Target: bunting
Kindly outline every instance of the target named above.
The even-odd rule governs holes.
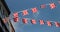
[[[44,21],[42,20],[39,21],[41,26],[42,25],[44,24]]]
[[[14,18],[18,17],[18,12],[16,12],[13,14]]]
[[[35,13],[39,10],[35,7],[36,8],[32,8],[32,12]]]
[[[50,26],[52,25],[50,21],[47,21],[47,25]]]
[[[39,7],[44,8],[47,6],[44,4],[43,4]]]
[[[19,20],[19,18],[17,17],[12,19],[14,19],[14,22],[18,22]]]
[[[28,19],[27,18],[23,18],[22,20],[24,24],[27,24],[28,23]]]
[[[23,10],[23,16],[28,15],[28,11],[27,10]]]
[[[60,27],[60,23],[56,22],[55,23],[56,27]]]
[[[44,22],[44,20],[39,20],[39,24],[42,25],[44,25],[46,22],[48,26],[52,26],[52,22],[48,21]],[[18,12],[15,12],[13,15],[14,22],[18,22],[19,20]],[[55,3],[50,3],[49,5],[51,9],[57,8],[56,7]],[[28,12],[28,8],[27,10],[23,10],[22,13],[23,16],[30,14]],[[34,13],[38,12],[38,9],[35,7],[31,9],[32,13]],[[22,21],[25,25],[26,24],[28,23],[28,19],[27,18],[23,18]],[[56,27],[60,27],[60,23],[56,22],[54,22],[54,23]],[[31,23],[34,24],[36,24],[36,20],[35,19],[31,19]],[[39,7],[42,8],[46,8],[46,4],[43,4]],[[8,20],[4,19],[3,19],[4,22]],[[59,2],[60,4],[60,1]]]
[[[32,24],[36,24],[36,20],[34,19],[32,19],[31,22]]]
[[[55,3],[50,3],[50,8],[52,9],[56,8],[56,7]]]
[[[18,12],[16,12],[12,15],[14,16],[13,20],[14,18],[14,22],[18,22],[19,20],[18,16]]]

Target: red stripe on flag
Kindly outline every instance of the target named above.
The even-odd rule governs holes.
[[[23,16],[28,15],[28,11],[27,10],[23,10]]]
[[[56,27],[60,27],[60,23],[56,22],[55,23]]]
[[[56,7],[55,3],[50,3],[50,8],[52,9],[56,8]]]
[[[17,16],[15,19],[14,17],[14,22],[18,22],[19,20],[19,18]]]
[[[18,17],[18,13],[16,12],[12,15],[15,17],[13,18]]]
[[[34,19],[32,19],[31,22],[32,24],[36,24],[36,20]]]
[[[32,8],[32,12],[35,13],[39,10],[36,8]]]
[[[47,25],[50,26],[53,24],[49,21],[47,21]]]
[[[44,21],[42,20],[39,21],[41,26],[42,25],[44,24]]]
[[[47,6],[44,4],[43,4],[39,7],[44,8]]]
[[[28,22],[29,21],[25,18],[22,19],[22,20],[24,24],[27,24]]]

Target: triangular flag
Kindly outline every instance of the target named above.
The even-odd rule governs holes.
[[[23,10],[23,16],[28,15],[28,11],[27,10]]]
[[[32,19],[31,22],[32,24],[36,24],[36,20],[34,19]]]
[[[39,10],[35,7],[36,8],[32,8],[32,12],[35,13]]]
[[[23,18],[22,21],[25,25],[26,24],[28,23],[28,19],[27,18]]]
[[[60,27],[60,23],[56,22],[55,23],[56,27]]]
[[[18,12],[16,12],[13,14],[14,18],[18,17]]]
[[[44,8],[47,6],[44,4],[43,4],[39,7]]]
[[[19,18],[17,16],[15,19],[14,17],[14,22],[18,22],[19,20]]]
[[[55,3],[50,3],[50,8],[52,9],[56,8],[56,7]]]
[[[47,21],[47,25],[50,26],[53,24],[49,21]]]
[[[44,21],[42,20],[39,21],[41,26],[42,25],[44,24]]]

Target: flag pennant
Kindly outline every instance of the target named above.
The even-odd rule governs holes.
[[[17,16],[15,19],[14,17],[14,22],[18,22],[19,20],[19,18]]]
[[[42,25],[44,24],[44,21],[42,20],[39,21],[41,26]]]
[[[13,14],[14,18],[18,17],[18,13],[16,12]]]
[[[27,10],[23,10],[23,16],[28,15],[28,11]]]
[[[32,8],[32,12],[35,13],[39,10],[35,7],[36,8]]]
[[[24,24],[27,24],[28,23],[28,19],[27,18],[23,18],[22,20]]]
[[[55,23],[56,27],[60,27],[60,23],[56,22]]]
[[[47,21],[47,25],[50,26],[53,24],[49,21]]]
[[[36,20],[34,19],[32,19],[31,22],[32,24],[36,24]]]
[[[44,8],[47,6],[44,4],[43,4],[39,7]]]
[[[52,9],[56,8],[56,7],[55,3],[50,3],[50,8]]]

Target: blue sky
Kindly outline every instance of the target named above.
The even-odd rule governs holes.
[[[10,17],[12,23],[16,32],[60,32],[60,27],[58,28],[56,27],[54,23],[55,21],[60,22],[60,3],[59,5],[58,0],[5,0],[11,12]],[[23,16],[22,17],[22,13],[19,13],[19,19],[20,17],[19,22],[17,22],[15,23],[12,18],[13,18],[13,14],[14,12],[18,12],[23,10],[27,9],[28,9],[29,15]],[[27,24],[23,24],[22,22],[22,18],[36,19],[37,24],[34,25],[30,23],[32,21],[28,20],[29,23]],[[53,25],[51,27],[47,26],[46,22],[44,25],[40,25],[38,21],[40,19],[44,20],[45,23],[47,20],[53,21],[52,22]],[[56,8],[55,9],[51,9],[48,4],[51,3],[52,2],[56,4]],[[32,13],[31,8],[33,8],[36,7],[38,8],[38,12],[34,14]],[[46,6],[47,7],[43,9],[41,8],[40,7],[41,4],[47,4]]]

